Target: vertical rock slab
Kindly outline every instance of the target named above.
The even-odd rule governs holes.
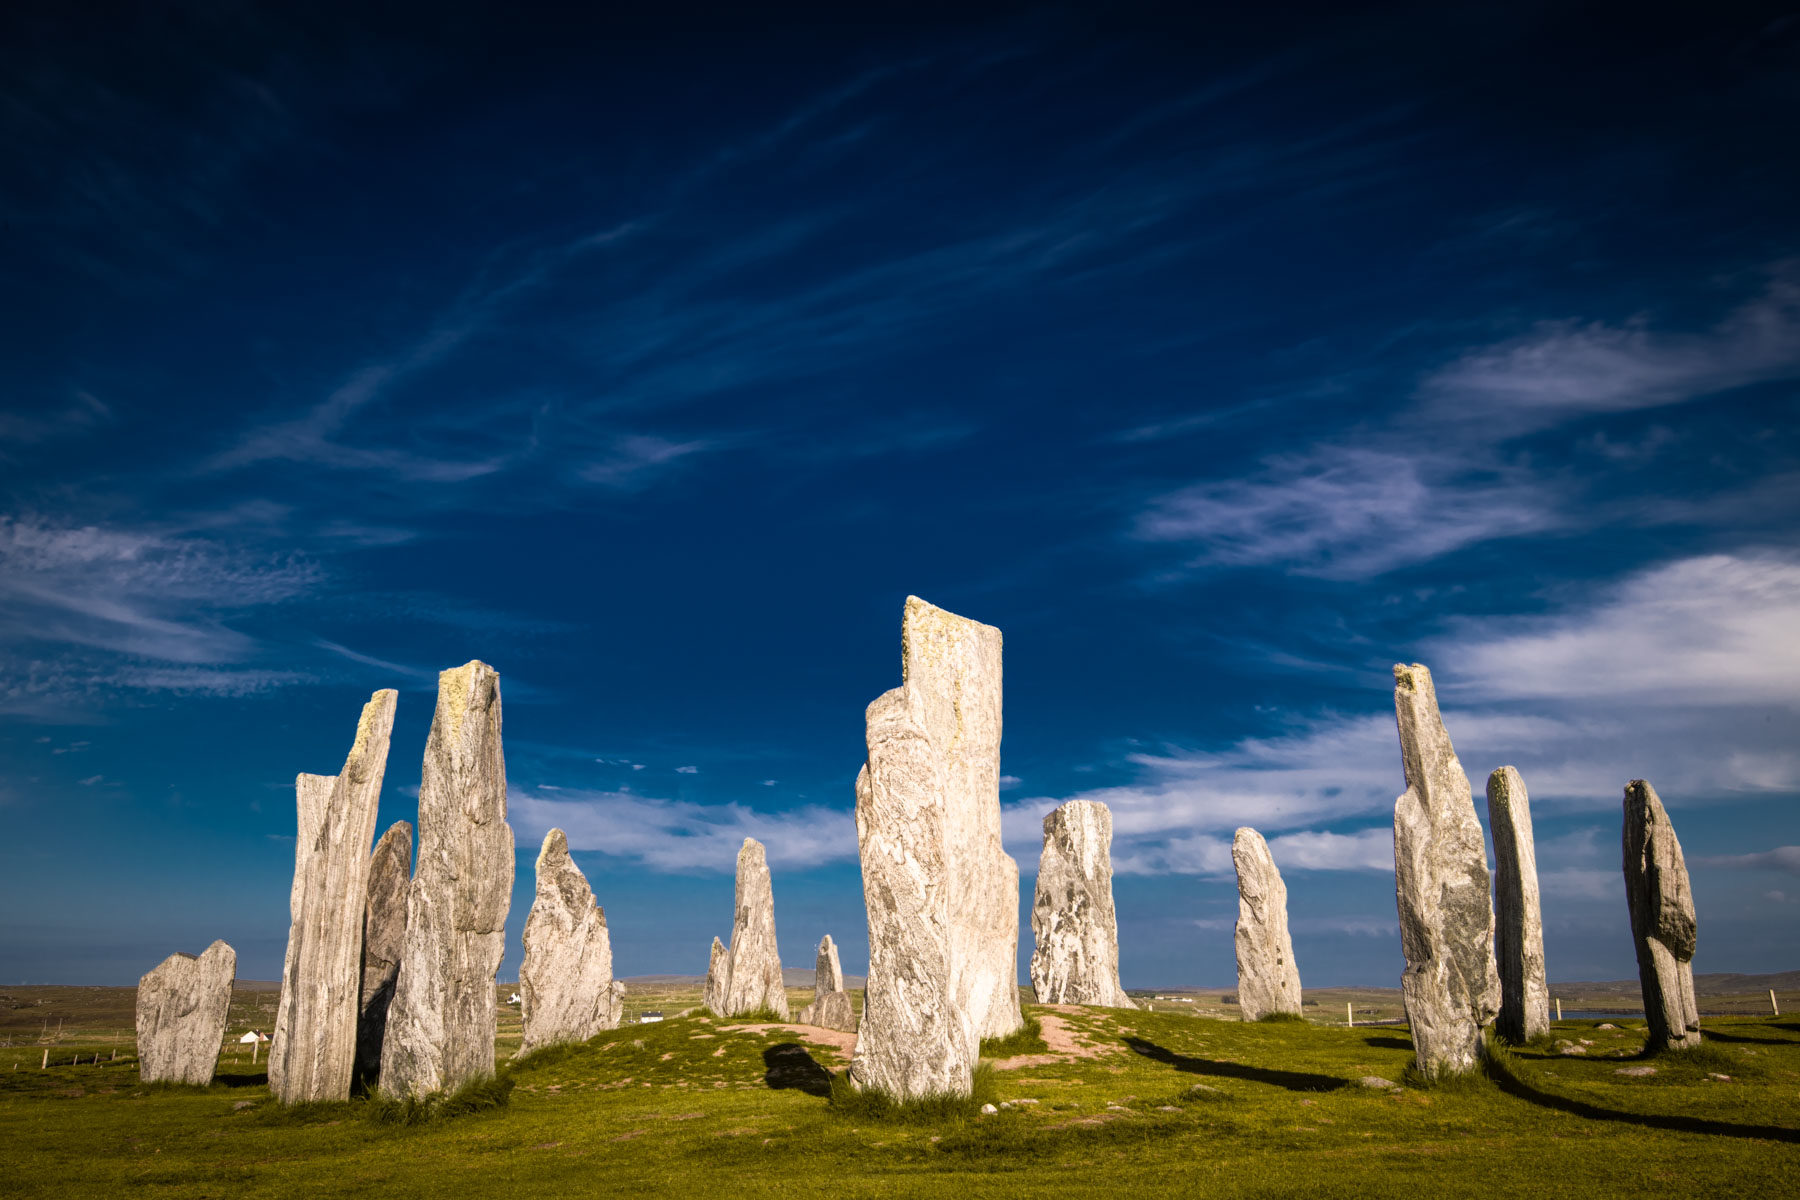
[[[1487,782],[1489,822],[1495,852],[1494,901],[1496,915],[1495,956],[1501,987],[1501,1002],[1495,1028],[1508,1042],[1523,1043],[1550,1030],[1550,1005],[1545,964],[1540,900],[1529,797],[1518,771],[1508,765],[1493,772]]]
[[[1110,856],[1112,822],[1109,809],[1101,802],[1076,800],[1056,808],[1043,821],[1044,840],[1036,883],[1032,920],[1035,945],[1029,973],[1039,1003],[1135,1008],[1122,987],[1119,976],[1116,914],[1113,901]]]
[[[867,762],[856,779],[856,820],[869,934],[869,961],[861,1024],[850,1070],[851,1083],[902,1100],[971,1093],[980,1040],[951,982],[954,947],[950,903],[953,890],[945,827],[944,759],[903,686],[883,694],[866,711]]]
[[[1255,1021],[1273,1013],[1302,1013],[1301,984],[1293,952],[1287,914],[1287,889],[1262,835],[1254,828],[1244,827],[1235,831],[1232,852],[1241,905],[1235,931],[1239,1007],[1244,1021]]]
[[[425,752],[420,793],[418,864],[409,890],[404,948],[383,1044],[380,1086],[390,1096],[420,1095],[450,1089],[493,1074],[497,1003],[494,976],[503,953],[504,930],[513,880],[513,832],[507,823],[506,782],[501,736],[501,700],[498,674],[485,663],[473,661],[440,674],[437,704]]]
[[[268,1061],[269,1087],[282,1104],[348,1099],[356,1067],[357,1028],[360,1014],[363,920],[370,864],[368,846],[372,840],[398,693],[387,689],[375,692],[362,710],[353,743],[340,774],[334,777],[302,775],[297,778],[298,830],[294,881],[290,897],[291,924],[277,1014]]]
[[[363,921],[363,945],[360,1008],[357,1037],[357,1066],[364,1083],[377,1078],[388,1014],[404,946],[408,889],[412,866],[412,825],[398,820],[381,836],[371,857]]]
[[[1393,666],[1398,731],[1407,789],[1396,801],[1394,820],[1397,905],[1406,965],[1402,980],[1403,997],[1420,1070],[1432,1073],[1470,1071],[1480,1056],[1482,1030],[1499,1012],[1500,987],[1493,954],[1494,920],[1484,839],[1472,801],[1471,788],[1440,717],[1431,674],[1422,664]]]
[[[790,1015],[778,952],[773,909],[772,884],[764,846],[753,838],[746,838],[737,857],[735,914],[724,998],[725,1015],[732,1016],[764,1009],[772,1010],[784,1020]]]
[[[820,943],[816,960],[814,1000],[797,1017],[798,1023],[850,1032],[856,1031],[856,1020],[853,1001],[843,986],[843,975],[836,946],[828,933]]]
[[[1689,879],[1681,847],[1658,795],[1646,780],[1633,780],[1624,789],[1623,868],[1635,949],[1638,961],[1650,1050],[1699,1046],[1701,1038],[1691,961],[1697,945],[1697,925]]]
[[[141,978],[137,989],[135,1018],[140,1075],[142,1082],[170,1082],[205,1086],[211,1082],[222,1046],[235,971],[235,951],[223,941],[215,941],[198,957],[182,953],[173,954]]]
[[[523,930],[524,955],[519,977],[523,1034],[519,1055],[550,1044],[585,1041],[604,1029],[617,1028],[618,1018],[608,926],[585,876],[571,860],[564,831],[552,828],[545,838],[536,865],[536,897]]]
[[[843,974],[836,945],[830,935],[826,934],[822,939],[817,952],[815,975],[815,991],[822,992],[843,991]]]
[[[712,944],[707,975],[703,992],[703,1005],[716,1016],[726,1016],[725,1002],[730,973],[730,952],[716,935]]]

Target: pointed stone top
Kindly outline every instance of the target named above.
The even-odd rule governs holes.
[[[569,854],[566,833],[561,828],[552,828],[547,833],[542,844],[538,861],[541,865],[556,858],[568,858]]]
[[[1235,831],[1233,841],[1234,849],[1239,845],[1255,845],[1260,844],[1266,852],[1266,840],[1260,832],[1254,827],[1240,827]]]
[[[725,947],[723,941],[715,934],[712,946],[713,953],[715,955],[725,952]]]
[[[480,660],[472,660],[462,666],[441,671],[439,677],[439,708],[447,710],[446,714],[452,727],[460,726],[471,702],[481,693],[498,691],[498,671]],[[491,696],[483,695],[483,702],[490,700]]]
[[[1046,832],[1050,831],[1053,827],[1074,819],[1084,819],[1104,823],[1110,832],[1111,818],[1110,809],[1104,802],[1078,799],[1068,801],[1054,809],[1044,817],[1043,826]]]

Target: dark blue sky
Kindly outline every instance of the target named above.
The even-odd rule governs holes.
[[[728,932],[735,846],[748,833],[768,843],[784,957],[801,966],[829,930],[856,971],[867,954],[851,811],[866,702],[899,682],[898,619],[909,592],[1005,631],[1005,820],[1030,891],[1042,812],[1077,795],[1112,804],[1124,979],[1132,986],[1231,982],[1231,830],[1260,827],[1287,877],[1302,978],[1313,984],[1398,981],[1389,817],[1401,781],[1389,665],[1426,661],[1477,794],[1494,766],[1517,765],[1533,795],[1552,979],[1626,976],[1632,969],[1617,842],[1622,785],[1647,776],[1668,804],[1694,870],[1703,972],[1800,966],[1800,23],[1780,7],[1709,5],[1676,17],[1511,4],[1094,19],[1054,6],[935,25],[918,16],[855,24],[699,13],[579,24],[469,8],[9,7],[0,58],[0,756],[0,982],[129,982],[170,951],[232,941],[245,977],[275,978],[286,931],[296,772],[335,772],[371,689],[402,689],[381,821],[412,817],[436,671],[480,656],[501,671],[518,872],[509,974],[543,831],[562,824],[609,915],[620,973],[702,972],[711,935]]]

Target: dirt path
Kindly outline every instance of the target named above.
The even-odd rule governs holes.
[[[840,1060],[848,1062],[855,1047],[856,1034],[849,1032],[793,1023],[744,1024],[722,1025],[717,1027],[720,1033],[764,1033],[777,1030],[791,1032],[808,1043],[830,1047],[833,1052]]]

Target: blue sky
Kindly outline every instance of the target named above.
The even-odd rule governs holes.
[[[55,5],[12,9],[0,48],[0,316],[0,982],[128,983],[169,952],[230,940],[245,978],[276,978],[286,931],[296,772],[336,771],[370,690],[401,689],[381,822],[411,817],[437,671],[479,656],[500,670],[519,873],[503,973],[514,972],[539,840],[561,824],[609,915],[620,973],[703,972],[711,936],[729,933],[734,852],[745,834],[768,844],[784,959],[802,966],[828,931],[853,971],[867,959],[852,811],[866,703],[899,681],[898,619],[910,592],[1006,634],[1005,829],[1030,888],[1044,811],[1075,796],[1110,803],[1126,985],[1230,984],[1234,828],[1261,828],[1287,878],[1301,976],[1311,984],[1398,982],[1389,821],[1401,780],[1389,666],[1427,662],[1477,795],[1493,767],[1516,765],[1533,797],[1551,979],[1622,978],[1634,970],[1618,864],[1622,786],[1649,777],[1672,813],[1695,876],[1702,971],[1790,969],[1800,963],[1800,229],[1800,16],[1746,6],[1616,20],[1512,4],[1096,21],[1066,7],[1023,8],[955,24],[700,16],[579,24],[453,6],[256,13],[202,5],[84,20]]]

